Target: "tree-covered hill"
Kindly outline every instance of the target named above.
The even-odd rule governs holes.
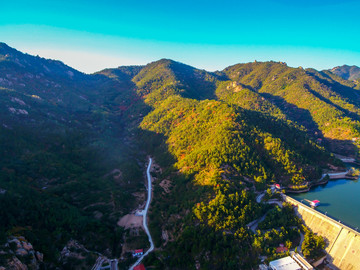
[[[63,262],[59,261],[59,253],[71,238],[79,241],[91,250],[101,252],[110,256],[119,256],[123,237],[122,231],[116,224],[120,217],[130,212],[138,203],[134,193],[144,190],[141,165],[145,158],[145,153],[140,151],[132,138],[132,134],[139,120],[140,109],[143,114],[146,108],[134,89],[131,80],[113,80],[102,74],[85,75],[59,62],[23,54],[1,43],[0,50],[0,188],[6,192],[0,196],[0,239],[4,241],[4,233],[11,235],[18,234],[24,236],[45,255],[44,260],[47,267],[61,266]],[[0,258],[1,265],[4,258]]]
[[[138,88],[138,92],[142,95],[149,104],[153,104],[164,99],[169,96],[174,94],[178,94],[184,97],[197,99],[214,98],[217,80],[222,79],[218,75],[194,68],[190,66],[181,63],[166,59],[164,59],[151,63],[145,66],[133,79]]]

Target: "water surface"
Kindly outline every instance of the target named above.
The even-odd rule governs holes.
[[[360,184],[359,180],[352,180],[340,179],[338,180],[331,180],[325,185],[318,186],[313,188],[308,193],[294,194],[288,194],[293,198],[300,201],[304,199],[313,200],[320,200],[320,205],[315,209],[328,215],[338,221],[339,220],[343,223],[353,228],[358,227],[360,231]],[[306,201],[303,201],[304,204],[309,205]]]

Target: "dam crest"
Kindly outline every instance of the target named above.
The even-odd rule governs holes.
[[[283,200],[295,206],[295,209],[298,215],[303,219],[305,224],[315,233],[324,237],[326,244],[325,249],[328,254],[328,261],[332,263],[332,265],[341,270],[353,270],[360,269],[360,233],[353,229],[319,212],[296,200],[283,194]]]

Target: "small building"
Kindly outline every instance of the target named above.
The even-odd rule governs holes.
[[[143,265],[145,264],[141,264],[136,266],[132,269],[135,270],[146,270],[145,266]]]
[[[136,249],[138,250],[134,250],[132,256],[133,254],[133,257],[139,256],[143,255],[143,249]]]
[[[283,245],[285,244],[280,244],[279,247],[276,248],[276,253],[283,253],[288,251],[288,248]]]
[[[310,202],[310,205],[313,207],[317,207],[319,205],[320,201],[318,200],[314,200]]]
[[[292,258],[289,256],[277,260],[271,261],[269,264],[270,269],[275,270],[302,270],[302,269],[298,263]]]
[[[275,188],[279,190],[280,188],[281,190],[281,188],[280,184],[275,184]]]

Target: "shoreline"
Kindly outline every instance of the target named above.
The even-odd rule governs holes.
[[[305,189],[298,189],[300,190],[286,188],[285,191],[287,193],[304,193],[308,192],[314,187],[321,185],[325,185],[331,180],[337,180],[342,179],[351,180],[355,180],[359,179],[359,176],[342,175],[336,176],[338,175],[331,175],[328,173],[325,174],[324,173],[322,178],[321,178],[316,182],[309,183],[309,186]],[[332,172],[332,174],[335,174],[348,173],[348,171],[344,172]],[[327,179],[326,176],[329,176]]]

